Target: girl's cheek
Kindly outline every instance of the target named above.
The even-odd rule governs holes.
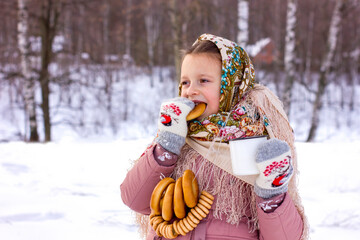
[[[183,88],[181,91],[181,95],[180,96],[182,97],[186,97],[186,92]]]

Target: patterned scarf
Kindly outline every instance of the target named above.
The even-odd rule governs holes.
[[[189,123],[189,131],[188,136],[201,141],[214,141],[226,142],[232,139],[267,134],[263,123],[266,123],[266,119],[260,119],[260,115],[248,104],[244,104],[245,95],[248,90],[254,87],[255,81],[255,73],[254,68],[248,55],[245,50],[233,42],[223,38],[209,34],[203,34],[196,40],[194,44],[207,40],[213,42],[219,49],[222,59],[222,70],[220,94],[220,98],[219,113],[211,115],[201,120],[194,120]],[[178,91],[181,93],[181,84]]]

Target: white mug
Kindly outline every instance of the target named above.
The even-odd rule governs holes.
[[[231,160],[232,164],[233,172],[236,175],[253,175],[260,174],[256,164],[256,152],[260,144],[266,141],[268,136],[264,135],[265,136],[255,136],[251,137],[234,139],[229,141],[230,147]]]

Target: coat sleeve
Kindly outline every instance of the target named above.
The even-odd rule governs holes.
[[[286,194],[283,202],[274,212],[270,213],[266,213],[258,206],[257,210],[259,219],[260,237],[261,240],[270,240],[274,239],[279,240],[296,240],[300,239],[303,231],[303,223],[302,219],[295,206],[290,196]]]
[[[132,169],[130,169],[120,187],[121,196],[124,203],[126,205],[131,209],[142,214],[150,215],[150,200],[152,192],[157,183],[161,180],[162,177],[168,177],[172,172],[175,166],[175,164],[171,166],[162,166],[155,160],[154,155],[154,149],[156,146],[156,144],[146,150],[145,152],[139,159]]]

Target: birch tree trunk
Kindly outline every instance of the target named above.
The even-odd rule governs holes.
[[[246,49],[249,39],[249,31],[248,27],[249,15],[249,4],[248,0],[238,0],[238,30],[237,41],[240,46]]]
[[[283,21],[281,8],[277,7],[274,10],[273,19],[274,17],[274,23],[272,27],[271,26],[271,30],[275,33],[273,38],[275,47],[275,49],[284,49],[283,36],[282,29],[279,27]],[[276,93],[280,99],[282,99],[282,95],[281,95],[283,83],[282,77],[283,69],[282,62],[280,58],[276,57],[274,60],[272,71],[274,75],[273,80],[275,85],[275,89]],[[283,4],[283,0],[274,0],[274,5],[277,6]]]
[[[342,18],[342,11],[345,4],[343,0],[336,0],[336,3],[333,12],[330,24],[328,36],[327,41],[327,51],[322,61],[320,71],[320,75],[318,83],[318,88],[313,106],[311,124],[308,137],[306,142],[310,142],[315,139],[317,130],[319,125],[319,118],[320,112],[322,105],[322,98],[325,92],[326,87],[330,81],[328,79],[330,71],[336,48],[338,36],[340,29],[340,25]]]
[[[282,100],[284,105],[284,109],[288,116],[289,117],[291,106],[291,102],[293,85],[295,80],[295,41],[295,36],[296,18],[297,4],[297,0],[288,0],[287,9],[286,33],[285,40],[284,63],[286,76],[285,83],[282,96],[283,96]]]
[[[34,80],[31,75],[31,62],[29,54],[30,54],[30,43],[28,40],[28,19],[27,0],[18,0],[18,23],[17,27],[18,31],[18,46],[20,51],[21,57],[21,70],[24,80],[24,92],[25,110],[27,118],[29,119],[30,133],[28,141],[33,142],[38,142],[39,140],[38,132],[37,127],[36,110],[35,95],[35,84]]]

